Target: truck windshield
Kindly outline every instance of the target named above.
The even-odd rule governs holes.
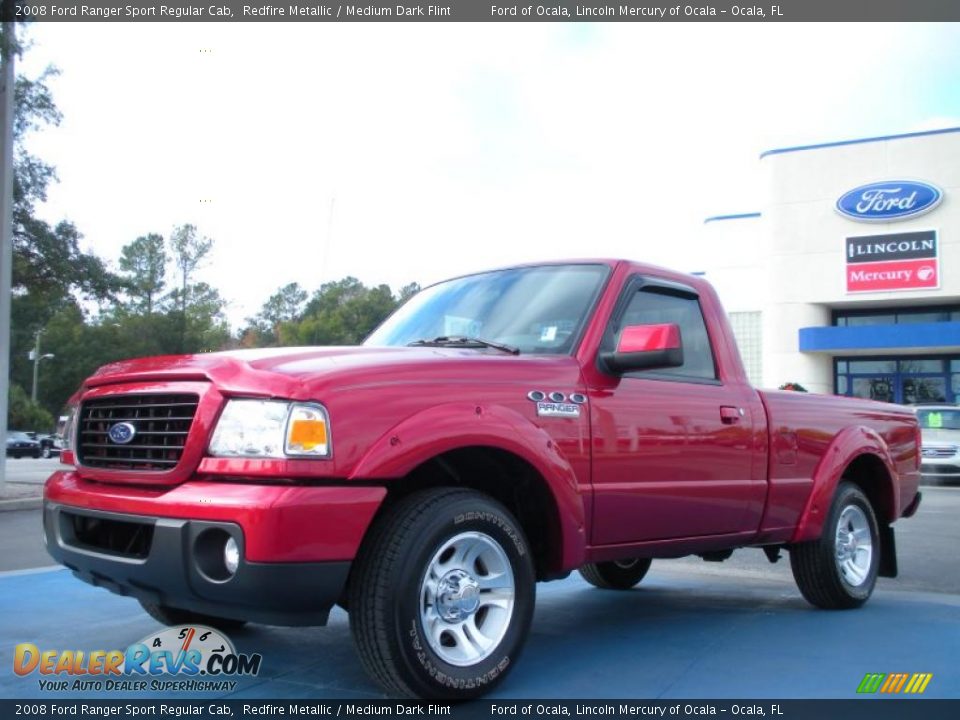
[[[937,409],[935,410],[918,410],[917,415],[920,426],[925,429],[937,429],[960,430],[960,410],[956,409]]]
[[[525,354],[559,354],[571,352],[609,270],[605,265],[580,264],[514,268],[457,278],[428,287],[413,297],[368,337],[364,344],[368,346],[404,346],[414,344],[449,344],[454,347],[485,347],[479,342],[470,344],[463,339],[468,338],[510,346]]]

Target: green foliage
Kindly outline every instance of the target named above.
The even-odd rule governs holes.
[[[123,280],[126,291],[132,299],[136,310],[149,316],[153,314],[155,304],[165,286],[166,267],[168,259],[162,235],[151,233],[135,240],[122,248],[119,266],[125,274]]]
[[[28,430],[42,432],[52,432],[56,426],[53,416],[38,404],[33,403],[28,395],[20,385],[12,384],[10,390],[7,425],[10,430]]]
[[[290,338],[290,325],[295,324],[308,297],[307,292],[297,283],[291,283],[282,287],[266,301],[257,316],[247,319],[248,327],[241,333],[242,338],[241,342],[247,346],[274,346],[286,344],[280,338]]]
[[[372,330],[395,309],[397,302],[388,286],[382,285],[372,288],[367,288],[355,278],[349,277],[342,280],[324,284],[313,295],[308,303],[297,333],[299,344],[318,345],[353,345],[361,343]]]
[[[54,168],[28,152],[25,142],[30,133],[60,122],[61,116],[46,82],[58,72],[50,67],[37,78],[18,77],[15,86],[15,107],[13,121],[14,143],[12,238],[13,247],[11,329],[11,383],[28,388],[32,382],[33,363],[27,357],[34,344],[37,331],[43,329],[59,312],[72,311],[79,316],[80,301],[102,302],[111,297],[119,287],[118,279],[109,272],[101,259],[81,248],[82,236],[74,225],[66,221],[52,224],[37,216],[34,205],[45,200],[49,184],[57,179]],[[48,411],[57,412],[66,397],[42,403]],[[51,362],[59,362],[59,358],[40,363],[41,378],[51,373]]]
[[[307,295],[296,283],[285,286],[269,298],[257,316],[248,320],[248,326],[241,334],[241,344],[247,347],[305,345],[358,345],[389,315],[404,301],[420,288],[416,283],[405,286],[396,297],[386,284],[368,288],[355,278],[348,277],[341,280],[323,284],[304,305]]]

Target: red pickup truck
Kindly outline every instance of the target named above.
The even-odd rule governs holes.
[[[88,379],[71,401],[68,461],[76,469],[53,474],[45,488],[44,520],[48,551],[82,580],[137,599],[160,623],[206,623],[226,629],[248,621],[287,625],[323,625],[334,603],[347,609],[358,652],[367,671],[392,694],[445,698],[476,697],[500,681],[516,661],[532,619],[536,581],[562,578],[574,570],[600,588],[627,589],[641,581],[654,559],[691,555],[722,561],[737,547],[760,547],[773,562],[786,549],[801,593],[819,608],[853,608],[868,600],[878,576],[896,576],[893,522],[919,508],[919,430],[912,412],[894,405],[793,392],[757,391],[748,382],[725,314],[711,285],[698,278],[632,262],[597,260],[529,265],[461,277],[427,288],[407,302],[359,347],[287,348],[128,360],[105,366]]]

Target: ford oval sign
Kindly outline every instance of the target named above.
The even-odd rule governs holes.
[[[133,440],[136,433],[135,427],[131,424],[127,422],[121,422],[115,424],[108,429],[108,436],[111,441],[116,444],[128,444]]]
[[[943,194],[938,187],[920,181],[893,180],[873,183],[852,189],[840,197],[836,204],[836,209],[845,216],[854,220],[868,222],[886,222],[906,219],[920,215],[932,210],[941,202]]]

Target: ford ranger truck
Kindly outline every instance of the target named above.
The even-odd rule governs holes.
[[[136,599],[160,623],[324,625],[333,604],[346,608],[359,657],[367,671],[392,695],[460,699],[478,696],[500,682],[518,660],[533,615],[536,582],[566,577],[573,569],[598,588],[625,590],[640,582],[654,559],[698,555],[719,561],[741,546],[760,548],[774,561],[786,550],[801,594],[817,608],[855,608],[869,599],[878,576],[896,576],[893,523],[917,511],[920,457],[918,422],[909,410],[890,404],[794,392],[758,391],[748,383],[727,318],[712,287],[702,279],[631,261],[554,262],[464,276],[428,287],[404,304],[359,347],[282,348],[127,360],[100,368],[71,399],[68,470],[54,473],[45,485],[44,522],[48,552],[84,581]]]

